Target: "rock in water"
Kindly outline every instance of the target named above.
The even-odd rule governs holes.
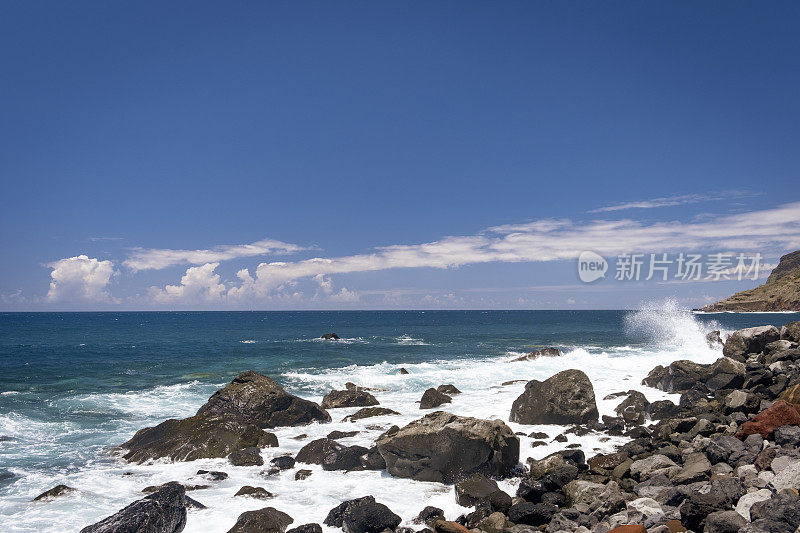
[[[506,477],[519,460],[519,439],[507,425],[499,420],[483,420],[437,411],[413,422],[398,431],[383,435],[377,440],[377,450],[385,460],[387,471],[394,476],[426,481],[453,483],[477,473],[496,478]]]
[[[360,409],[354,413],[343,418],[342,422],[354,422],[357,420],[378,416],[395,415],[401,414],[394,410],[382,407],[366,407]]]
[[[123,533],[127,532],[146,533],[177,533],[183,530],[186,524],[187,513],[186,509],[185,488],[177,482],[166,483],[159,491],[134,502],[115,514],[93,525],[82,528],[81,533]]]
[[[580,370],[571,369],[560,372],[544,381],[532,380],[526,384],[525,391],[513,402],[510,417],[510,421],[524,424],[578,424],[597,421],[598,415],[594,391],[588,376]]]
[[[244,512],[239,517],[236,523],[227,533],[284,533],[287,527],[294,521],[289,515],[271,507],[267,507],[257,510]]]
[[[57,497],[66,495],[72,493],[77,489],[61,484],[50,489],[35,497],[32,501],[36,501],[49,500]]]
[[[424,393],[420,402],[420,409],[429,409],[437,407],[445,403],[451,403],[452,399],[451,397],[433,388],[429,388]]]
[[[442,384],[437,387],[436,390],[441,393],[449,395],[459,394],[462,392],[458,388],[451,384]]]
[[[325,333],[327,334],[323,334],[320,338],[326,340],[340,340],[340,336],[338,334],[334,333]]]
[[[386,506],[375,501],[374,496],[367,496],[346,501],[330,511],[323,523],[332,527],[342,527],[345,533],[379,533],[387,529],[393,530],[401,523],[401,518],[395,514]]]
[[[333,390],[323,397],[321,408],[326,409],[349,407],[364,407],[378,405],[378,400],[371,394],[364,390]]]
[[[316,421],[327,422],[331,420],[329,414],[315,403],[289,394],[272,379],[252,371],[248,371],[235,378],[230,384],[216,392],[198,411],[196,415],[182,420],[170,419],[154,427],[141,429],[127,442],[119,446],[125,451],[124,458],[130,461],[139,462],[160,458],[179,460],[225,457],[234,451],[249,447],[278,446],[276,435],[265,432],[262,428],[301,425]]]
[[[533,351],[520,357],[514,359],[510,362],[528,361],[537,359],[540,357],[557,357],[562,355],[562,353],[559,349],[550,347]]]

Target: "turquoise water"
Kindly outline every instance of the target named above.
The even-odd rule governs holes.
[[[646,373],[657,362],[696,353],[698,358],[708,358],[702,337],[710,329],[730,330],[769,323],[779,325],[798,319],[798,314],[731,314],[691,315],[669,306],[638,311],[448,311],[287,312],[0,313],[0,500],[0,523],[7,519],[20,531],[34,531],[42,527],[31,514],[41,515],[44,508],[30,509],[29,498],[63,479],[90,485],[82,488],[91,494],[93,481],[85,473],[125,467],[107,451],[140,428],[170,417],[191,415],[211,393],[243,370],[253,369],[274,377],[293,393],[316,400],[328,390],[349,380],[388,388],[380,402],[418,416],[408,405],[427,387],[447,379],[473,391],[474,402],[485,401],[494,382],[508,377],[529,379],[536,373],[556,372],[559,364],[590,367],[605,357],[618,362],[629,356],[632,365],[649,365],[635,370]],[[51,505],[46,509],[75,516],[76,526],[109,513],[137,492],[131,487],[130,494],[108,499],[88,496]],[[507,358],[542,346],[558,346],[570,355],[561,362],[542,362],[539,366],[509,367]],[[615,377],[604,365],[596,366],[597,387],[613,386]],[[464,412],[485,416],[495,416],[490,405],[463,405]],[[337,342],[319,340],[320,334],[336,331],[343,339]],[[396,371],[402,366],[412,370],[411,376],[400,383]],[[530,368],[530,374],[520,376],[518,368]],[[222,513],[220,524],[229,518]]]

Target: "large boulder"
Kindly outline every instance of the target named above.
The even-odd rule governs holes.
[[[450,396],[433,388],[429,388],[424,393],[420,401],[420,409],[429,409],[441,406],[446,403],[451,403],[452,399]]]
[[[377,442],[378,451],[385,461],[387,471],[394,476],[426,481],[453,483],[477,473],[492,477],[501,478],[507,476],[512,468],[517,465],[519,458],[519,439],[505,423],[499,420],[483,420],[437,411],[413,422],[397,431],[382,435]]]
[[[237,521],[227,533],[284,533],[286,529],[294,520],[289,515],[271,507],[267,507],[261,509],[243,512],[238,518]]]
[[[179,533],[185,528],[187,516],[185,488],[177,482],[171,482],[164,485],[156,492],[140,500],[134,502],[113,515],[97,523],[81,529],[81,533],[123,533],[127,532],[148,533]]]
[[[783,326],[780,331],[782,339],[788,340],[792,342],[799,343],[800,341],[800,321],[793,321]]]
[[[130,440],[120,446],[124,453],[123,457],[129,461],[138,462],[161,458],[176,460],[189,460],[224,457],[235,451],[250,447],[260,448],[279,445],[276,436],[263,430],[266,428],[300,425],[315,421],[330,422],[330,415],[315,403],[289,394],[272,379],[252,371],[248,371],[235,378],[230,384],[216,392],[198,411],[196,415],[182,420],[170,419],[154,427],[139,430]]]
[[[672,393],[694,391],[704,387],[712,391],[720,389],[730,389],[739,387],[744,383],[746,368],[744,364],[729,357],[723,357],[711,364],[702,364],[687,360],[681,360],[675,361],[666,367],[660,365],[656,367],[643,379],[642,384]]]
[[[375,397],[367,391],[358,389],[350,389],[348,390],[333,390],[324,396],[321,405],[322,409],[327,409],[349,407],[364,407],[378,405],[379,403]]]
[[[386,529],[393,530],[400,524],[401,518],[392,512],[388,507],[375,501],[374,496],[366,496],[356,499],[345,501],[330,511],[323,523],[331,527],[341,527],[347,533],[380,533]]]
[[[747,328],[736,331],[729,336],[724,345],[723,350],[724,355],[732,358],[744,360],[746,354],[753,353],[761,353],[765,348],[767,344],[780,339],[780,331],[774,326],[760,326],[758,327]]]
[[[533,380],[527,383],[524,391],[513,403],[510,416],[510,421],[525,424],[577,424],[598,421],[598,411],[593,387],[588,377],[583,371],[572,369],[560,372],[544,381]]]
[[[749,435],[758,434],[765,438],[771,437],[775,429],[787,425],[800,425],[800,412],[795,404],[790,404],[782,400],[779,400],[769,407],[746,422],[741,426],[741,430],[737,437],[743,438]]]

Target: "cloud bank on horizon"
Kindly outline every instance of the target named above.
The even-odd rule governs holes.
[[[43,301],[48,304],[82,301],[117,304],[125,302],[111,293],[112,279],[123,272],[131,276],[143,271],[157,271],[180,265],[190,265],[177,283],[151,287],[131,300],[140,305],[156,306],[193,305],[204,307],[237,306],[279,301],[299,303],[307,299],[335,304],[352,304],[359,301],[359,291],[333,285],[335,276],[398,269],[447,269],[487,263],[540,263],[574,260],[582,250],[592,250],[604,256],[641,251],[666,252],[677,250],[738,250],[783,252],[800,248],[800,201],[771,208],[689,221],[644,221],[630,219],[576,221],[571,219],[547,219],[490,227],[474,235],[447,236],[435,241],[416,244],[401,244],[379,247],[368,253],[259,263],[253,270],[241,268],[232,280],[223,280],[217,269],[221,262],[252,257],[295,255],[315,248],[271,239],[264,239],[250,244],[222,245],[200,250],[135,248],[122,261],[102,260],[81,254],[50,263],[50,287]],[[594,212],[611,212],[629,208],[656,207],[657,200],[604,207]],[[317,289],[310,297],[296,287],[301,280],[310,280]],[[695,202],[695,195],[685,195],[668,201]]]

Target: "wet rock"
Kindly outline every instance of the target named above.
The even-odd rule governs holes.
[[[274,380],[252,371],[241,374],[225,387],[216,392],[198,411],[196,415],[182,420],[170,419],[154,427],[141,429],[128,441],[120,446],[127,460],[137,462],[160,458],[169,458],[173,460],[190,460],[225,457],[234,451],[249,447],[278,446],[276,435],[265,432],[263,428],[300,425],[316,421],[329,422],[331,417],[316,404],[289,394]]]
[[[379,404],[378,400],[369,392],[362,390],[333,390],[326,394],[323,398],[321,405],[322,409],[328,409],[350,407],[365,407],[377,405]]]
[[[404,375],[408,375],[409,373],[409,371],[408,370],[404,368],[400,368],[399,370],[399,374]]]
[[[561,351],[555,348],[550,347],[546,348],[539,349],[512,360],[510,361],[513,362],[528,361],[535,360],[541,357],[557,357],[562,355]]]
[[[645,409],[647,416],[654,420],[658,420],[675,417],[681,409],[670,400],[658,400],[660,401],[651,402]]]
[[[345,432],[336,430],[331,432],[327,435],[328,440],[329,439],[335,440],[339,439],[351,437],[359,434],[359,431],[349,431]]]
[[[706,341],[709,347],[712,348],[720,347],[724,345],[724,343],[721,337],[719,330],[715,330],[706,334]]]
[[[429,526],[434,526],[435,522],[439,520],[444,520],[445,516],[443,510],[439,508],[431,506],[426,506],[417,516],[413,521],[415,524],[425,524]]]
[[[232,452],[228,457],[230,463],[235,466],[260,466],[264,464],[264,461],[260,454],[259,448],[254,447],[250,447]]]
[[[271,507],[267,507],[257,510],[244,512],[238,518],[236,523],[227,533],[284,533],[287,527],[294,521],[289,515]]]
[[[294,458],[289,455],[285,455],[276,457],[270,460],[270,464],[274,465],[276,467],[280,470],[284,470],[288,469],[293,468],[296,462]]]
[[[689,360],[678,360],[665,367],[660,365],[654,368],[642,382],[642,384],[659,389],[666,392],[684,392],[690,390],[695,387],[698,383],[703,381],[707,374],[706,366]]]
[[[446,403],[451,403],[452,398],[446,394],[440,392],[433,388],[429,388],[424,393],[420,402],[420,409],[429,409],[434,408]]]
[[[226,472],[202,470],[197,470],[196,474],[204,477],[210,480],[215,481],[221,481],[226,479],[230,476]]]
[[[379,533],[386,529],[395,529],[401,521],[400,517],[391,512],[389,508],[375,501],[374,496],[367,496],[346,501],[333,509],[329,512],[323,524],[333,527],[342,527],[346,533]]]
[[[322,528],[319,524],[313,523],[308,523],[310,524],[306,524],[293,528],[289,529],[284,533],[322,533]]]
[[[379,416],[396,415],[401,414],[389,408],[381,407],[365,407],[348,416],[344,417],[342,421],[345,422],[354,422],[361,419]]]
[[[394,476],[410,478],[422,481],[433,481],[452,483],[476,473],[498,478],[506,477],[519,461],[519,439],[508,426],[499,420],[483,420],[458,416],[440,411],[429,414],[422,418],[409,424],[392,435],[382,436],[377,442],[378,451],[385,460],[387,471]]]
[[[753,434],[760,434],[763,438],[767,438],[771,437],[775,429],[787,425],[800,425],[800,413],[794,405],[781,400],[779,400],[772,405],[743,424],[740,433],[736,435],[741,438]]]
[[[269,499],[274,497],[274,495],[262,487],[242,486],[233,496],[245,496],[263,500]]]
[[[54,499],[61,496],[67,495],[76,491],[77,490],[64,484],[60,484],[52,488],[35,497],[32,501],[41,501]]]
[[[179,533],[185,528],[187,516],[185,490],[183,486],[175,482],[167,484],[160,490],[142,499],[136,501],[109,517],[97,523],[81,529],[81,533],[116,533],[125,532],[150,533]]]
[[[441,393],[448,395],[460,394],[462,392],[452,384],[442,384],[437,387],[436,390]]]
[[[539,526],[549,523],[553,516],[557,513],[559,509],[556,505],[539,503],[535,504],[526,502],[516,504],[511,506],[508,512],[508,517],[513,523],[518,524],[534,526]]]
[[[323,470],[329,471],[340,470],[358,470],[363,469],[361,458],[370,451],[362,446],[351,446],[347,447],[338,445],[335,447],[331,447],[326,450],[321,463]]]
[[[456,502],[460,505],[466,507],[472,507],[491,494],[499,489],[497,483],[483,475],[477,473],[468,478],[456,483],[454,489]]]
[[[524,424],[580,424],[597,421],[598,414],[593,387],[587,375],[579,370],[572,369],[560,372],[544,381],[533,380],[527,383],[524,392],[513,402],[510,417],[510,421]]]
[[[314,440],[302,447],[295,457],[296,462],[311,464],[322,464],[323,457],[331,450],[343,447],[342,445],[333,440],[326,438],[323,438]]]
[[[340,340],[340,336],[338,334],[334,333],[325,333],[327,334],[323,334],[320,338],[326,340]]]
[[[302,480],[306,479],[312,475],[312,471],[308,469],[300,469],[296,471],[295,476],[295,480]]]

